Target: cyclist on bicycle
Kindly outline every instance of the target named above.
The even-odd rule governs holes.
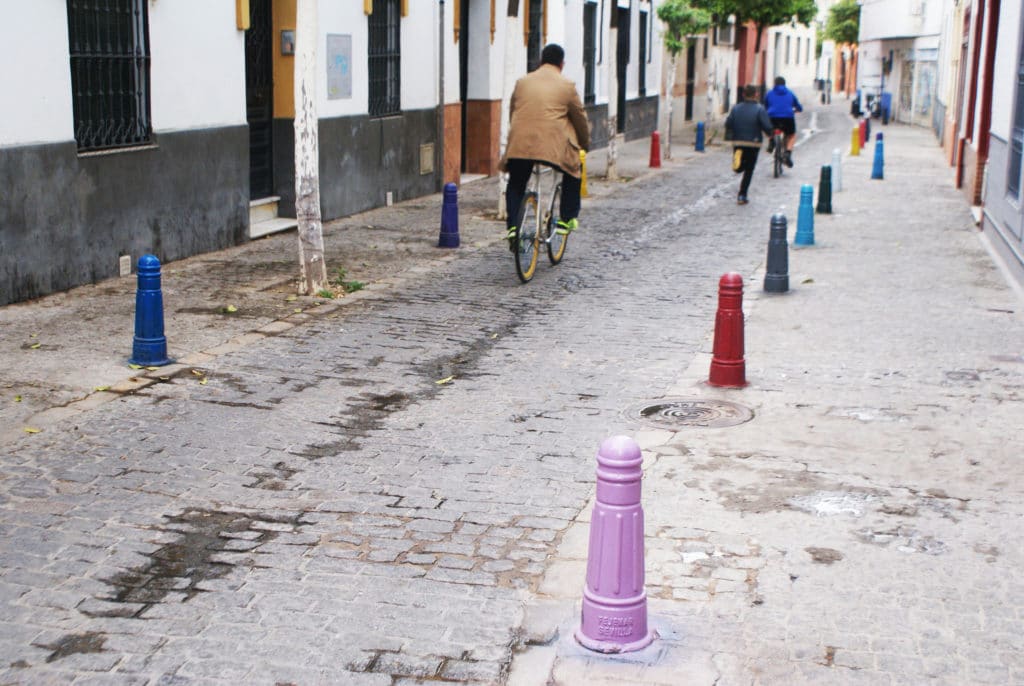
[[[774,88],[765,94],[764,103],[773,126],[782,131],[785,136],[785,147],[784,162],[786,166],[792,168],[793,164],[791,155],[795,142],[796,129],[794,112],[803,112],[802,106],[793,92],[786,87],[784,78],[780,76],[774,80]],[[770,138],[768,152],[773,152],[773,139]]]
[[[559,218],[555,232],[564,236],[577,228],[580,207],[581,171],[580,152],[588,150],[590,145],[589,123],[574,83],[561,74],[564,64],[564,49],[555,43],[543,47],[540,67],[517,81],[510,100],[510,127],[505,155],[499,167],[509,174],[506,196],[507,227],[510,246],[514,251],[515,223],[534,164],[540,162],[563,173]]]

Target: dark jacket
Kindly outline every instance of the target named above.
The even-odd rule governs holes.
[[[743,141],[760,143],[762,139],[762,132],[770,136],[773,132],[771,122],[765,109],[755,101],[743,101],[736,104],[732,109],[725,122],[725,139],[731,141]]]
[[[802,112],[803,108],[794,94],[785,85],[777,85],[765,95],[765,104],[770,118],[794,118],[794,111]]]

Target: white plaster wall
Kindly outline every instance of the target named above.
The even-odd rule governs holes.
[[[938,34],[941,30],[945,0],[862,0],[859,35],[860,42],[889,38],[903,38]]]
[[[317,74],[316,78],[318,118],[329,118],[366,114],[369,108],[368,71],[368,33],[367,18],[363,11],[362,3],[350,2],[335,2],[331,0],[319,0],[318,13]],[[352,35],[352,98],[327,100],[327,74],[326,43],[328,34]],[[403,20],[402,30],[402,72],[401,76],[403,95],[406,87],[404,34],[408,31],[407,20]],[[433,66],[434,60],[430,59],[429,64]]]
[[[787,86],[791,88],[812,88],[816,73],[815,52],[814,44],[815,34],[813,29],[798,23],[795,27],[787,26],[770,28],[767,33],[766,56],[766,74],[767,86],[772,87],[775,76],[784,76]],[[786,60],[786,40],[788,36],[790,42],[789,61]],[[778,41],[779,53],[776,57],[776,35],[782,39]],[[797,38],[800,38],[799,54],[797,54]],[[810,59],[808,59],[808,45],[810,45]]]
[[[5,2],[4,19],[0,23],[0,64],[6,65],[0,72],[0,147],[38,143],[48,143],[72,140],[74,136],[73,112],[66,5],[58,2]]]
[[[402,19],[401,34],[401,106],[403,110],[416,110],[436,107],[438,100],[438,48],[437,44],[438,30],[437,2],[410,1],[408,15]],[[446,53],[446,63],[456,56]]]
[[[435,36],[435,43],[440,40],[444,50],[444,103],[449,104],[460,102],[460,82],[459,45],[454,40],[454,3],[448,2],[441,4],[434,1],[435,13],[433,21]],[[442,35],[437,35],[439,14],[443,7],[444,14],[444,28]],[[435,47],[434,52],[436,56],[440,51]]]
[[[1009,140],[1012,126],[1014,101],[1016,93],[1016,72],[1022,40],[1021,29],[1021,3],[1010,3],[1001,4],[994,70],[996,77],[993,90],[991,132],[1005,140]]]
[[[151,59],[151,112],[154,131],[193,129],[246,123],[245,98],[245,62],[244,31],[237,30],[234,3],[224,2],[211,3],[206,0],[149,0],[149,27]]]

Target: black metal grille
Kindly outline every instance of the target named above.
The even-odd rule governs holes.
[[[597,47],[596,43],[597,23],[597,3],[588,3],[584,5],[583,20],[583,56],[585,76],[584,81],[584,103],[590,105],[596,102],[595,84]]]
[[[539,66],[541,61],[542,43],[543,39],[542,30],[543,8],[542,0],[535,0],[529,4],[528,29],[527,54],[527,70],[531,72]]]
[[[648,37],[647,33],[648,17],[648,13],[643,11],[639,13],[639,29],[638,33],[639,45],[639,71],[638,75],[639,85],[639,96],[646,96],[646,75],[647,53],[647,45]]]
[[[369,115],[377,117],[399,113],[401,108],[400,93],[400,7],[399,0],[373,0],[373,10],[368,19],[369,41],[368,51],[369,61]]]
[[[146,0],[67,0],[75,137],[80,151],[96,150],[140,145],[150,142],[151,127],[149,91],[150,65],[147,6]]]

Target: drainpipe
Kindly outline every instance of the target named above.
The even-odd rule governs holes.
[[[445,149],[445,61],[444,56],[445,52],[444,39],[444,0],[439,0],[439,30],[438,34],[439,44],[439,100],[437,120],[438,124],[436,157],[438,166],[438,192],[442,191],[445,181],[444,173]]]

